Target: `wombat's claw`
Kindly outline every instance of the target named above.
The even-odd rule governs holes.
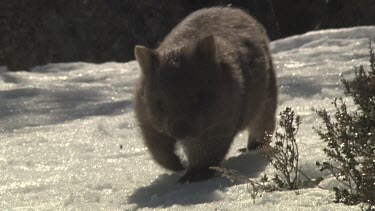
[[[248,152],[248,149],[246,148],[241,148],[236,151],[239,153],[244,154]]]
[[[185,175],[180,178],[179,183],[183,184],[184,183],[196,182],[199,181],[206,180],[214,176],[215,171],[211,169],[205,168],[207,169],[202,169],[193,171],[189,171],[185,173]]]

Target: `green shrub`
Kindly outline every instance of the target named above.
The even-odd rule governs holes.
[[[299,164],[299,152],[295,136],[297,134],[301,121],[299,116],[295,114],[291,108],[287,107],[286,109],[279,114],[280,118],[279,127],[275,134],[275,142],[274,146],[265,147],[261,150],[261,154],[270,161],[271,165],[276,169],[276,173],[272,179],[280,190],[288,189],[289,190],[295,190],[299,188],[301,183],[300,177]]]
[[[370,71],[366,72],[364,66],[354,67],[355,77],[351,80],[341,79],[345,89],[344,95],[352,98],[356,107],[356,111],[349,112],[345,103],[342,99],[335,99],[332,104],[334,105],[335,111],[332,117],[325,109],[315,111],[323,121],[323,126],[316,130],[320,137],[327,145],[324,150],[329,159],[327,162],[316,162],[321,171],[330,171],[335,178],[341,183],[341,187],[334,187],[336,197],[334,201],[352,205],[363,203],[368,204],[368,210],[374,210],[375,200],[375,58],[372,46],[372,42],[370,39]]]
[[[299,126],[301,123],[300,117],[290,108],[288,107],[279,114],[280,119],[278,128],[275,134],[275,144],[263,146],[258,149],[259,153],[266,158],[275,169],[275,174],[271,175],[271,179],[265,174],[261,177],[259,181],[248,178],[237,171],[225,169],[218,167],[212,168],[220,173],[224,177],[234,180],[247,183],[248,190],[251,194],[252,199],[255,201],[256,197],[262,196],[262,192],[267,192],[287,190],[297,190],[303,187],[317,186],[315,184],[321,180],[313,181],[306,176],[299,168],[299,152],[295,137],[298,132]],[[305,180],[301,180],[301,175],[307,179]]]

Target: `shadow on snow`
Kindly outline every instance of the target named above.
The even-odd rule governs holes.
[[[240,182],[233,182],[226,178],[218,177],[205,181],[187,184],[179,184],[178,180],[182,173],[169,174],[164,174],[160,176],[148,186],[137,189],[132,195],[128,197],[128,202],[135,204],[140,208],[145,207],[167,207],[175,205],[187,205],[207,203],[219,200],[223,197],[216,190],[224,190],[229,187],[240,184]],[[222,168],[237,170],[242,175],[252,178],[257,177],[260,172],[264,171],[265,167],[267,166],[268,162],[255,152],[251,152],[246,154],[242,154],[236,157],[232,157],[222,162]]]
[[[58,89],[34,88],[21,88],[10,90],[4,90],[0,91],[0,131],[9,131],[26,127],[35,126],[52,125],[83,118],[91,116],[110,115],[119,115],[125,112],[130,112],[132,105],[131,99],[119,99],[113,100],[95,88],[86,88],[70,87],[72,88]]]

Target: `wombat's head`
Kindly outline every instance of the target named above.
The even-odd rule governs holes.
[[[199,136],[206,126],[207,128],[207,122],[213,115],[218,92],[218,80],[220,68],[216,58],[216,50],[214,36],[210,36],[196,42],[192,45],[186,46],[171,46],[166,50],[153,50],[140,46],[135,46],[135,56],[141,68],[143,76],[142,83],[144,104],[150,120],[157,129],[166,133],[176,138],[189,138]]]

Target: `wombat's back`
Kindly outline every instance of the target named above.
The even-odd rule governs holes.
[[[231,43],[235,47],[244,47],[244,45],[268,45],[268,38],[265,29],[253,18],[250,15],[239,9],[228,7],[214,7],[212,8],[202,9],[195,12],[186,17],[186,18],[175,27],[160,45],[158,49],[160,51],[176,48],[178,48],[182,45],[190,43],[194,40],[199,40],[210,35],[213,35],[217,38],[221,38]]]

